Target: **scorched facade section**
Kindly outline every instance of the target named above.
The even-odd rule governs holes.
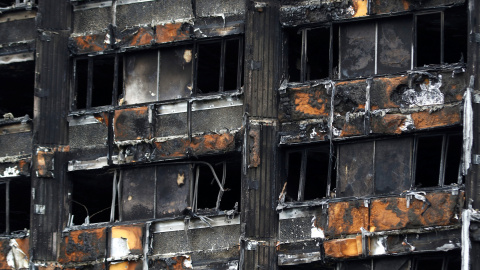
[[[53,1],[0,1],[0,113],[0,269],[333,269],[338,270],[381,269],[476,269],[480,263],[480,207],[478,167],[480,163],[479,128],[480,5],[474,0],[391,1],[365,0],[274,1],[190,0],[73,0]]]

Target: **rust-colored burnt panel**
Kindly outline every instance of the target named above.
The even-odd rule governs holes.
[[[365,116],[363,115],[352,115],[348,118],[349,119],[345,121],[340,134],[340,137],[344,137],[357,136],[365,134],[366,127],[367,128],[368,128],[365,124]]]
[[[334,107],[335,113],[340,113],[338,114],[344,115],[348,112],[353,112],[364,111],[366,102],[366,94],[367,84],[366,80],[354,80],[352,81],[346,81],[337,83],[336,86],[334,101]]]
[[[61,247],[61,254],[59,258],[59,263],[73,262],[77,262],[96,261],[94,260],[105,258],[106,252],[106,228],[96,228],[98,229],[93,229],[73,231],[68,234],[63,240]]]
[[[187,155],[187,150],[189,146],[190,143],[188,139],[180,138],[178,139],[174,139],[160,142],[156,142],[154,143],[156,148],[155,150],[158,158],[170,158],[183,157]]]
[[[326,232],[326,236],[331,236],[343,234],[351,234],[360,233],[362,227],[368,229],[369,220],[368,219],[368,208],[364,206],[363,201],[351,201],[347,202],[337,202],[329,204],[328,213],[328,224]]]
[[[367,16],[368,8],[368,0],[353,0],[354,13],[353,17],[360,17]]]
[[[393,230],[407,228],[412,228],[432,226],[445,226],[459,223],[460,210],[463,206],[463,191],[458,195],[453,195],[449,193],[432,193],[425,196],[426,202],[413,198],[411,199],[409,207],[407,209],[407,199],[403,197],[401,198],[385,198],[372,200],[370,210],[370,231],[376,231]]]
[[[257,128],[255,128],[249,131],[249,143],[250,141],[249,150],[249,167],[258,167],[260,164],[260,133],[261,131]]]
[[[413,113],[411,115],[415,129],[425,129],[437,127],[450,126],[460,124],[462,120],[461,113],[461,106],[453,106],[451,107],[444,107],[441,109],[434,111],[424,111]]]
[[[114,121],[114,130],[115,140],[118,141],[128,140],[149,139],[150,137],[150,125],[148,121],[148,107],[140,107],[136,108],[131,108],[120,110],[115,110]]]
[[[106,269],[105,263],[98,263],[96,264],[90,265],[72,266],[68,268],[62,268],[65,270],[102,270]],[[55,270],[57,269],[54,264],[53,268],[43,269],[46,270]]]
[[[190,39],[191,29],[191,25],[184,23],[175,23],[173,24],[158,25],[154,28],[156,29],[155,38],[155,43],[164,43],[178,41],[186,40]]]
[[[362,254],[362,242],[361,235],[354,238],[340,239],[325,241],[324,244],[325,256],[333,258],[343,258],[354,257],[358,256]]]
[[[289,95],[289,103],[286,107],[284,104],[284,113],[288,113],[290,115],[286,118],[291,118],[291,120],[300,120],[308,118],[317,118],[321,116],[328,116],[330,109],[330,96],[327,92],[327,88],[323,85],[312,87],[308,86],[288,89]]]
[[[105,41],[109,39],[106,33],[96,34],[74,37],[70,38],[70,48],[74,54],[83,54],[96,52],[100,52],[108,49],[109,45]]]
[[[376,14],[387,14],[401,12],[417,10],[427,9],[436,7],[447,6],[455,4],[460,4],[465,2],[465,0],[433,0],[427,1],[405,0],[390,1],[378,0],[374,0],[372,3],[372,12]]]
[[[126,261],[122,262],[110,263],[109,270],[142,270],[143,268],[143,261],[141,260],[137,261]]]
[[[408,76],[400,76],[398,77],[392,77],[378,78],[374,79],[373,84],[370,90],[370,96],[371,108],[372,110],[390,108],[399,108],[402,101],[402,91],[407,87],[408,83]]]
[[[116,32],[116,38],[120,40],[117,43],[118,46],[123,47],[135,47],[149,45],[154,42],[154,37],[153,28],[149,27],[137,27],[125,29],[121,31]]]
[[[192,142],[190,143],[189,147],[191,151],[194,155],[199,155],[219,153],[223,153],[233,151],[235,147],[235,139],[233,134],[227,133],[222,134],[209,134],[192,138]]]
[[[400,134],[403,132],[413,129],[413,124],[409,115],[397,114],[387,114],[383,116],[381,115],[373,115],[371,118],[371,129],[372,133],[383,134]]]
[[[111,228],[111,248],[114,248],[113,243],[120,241],[125,241],[129,250],[129,254],[135,255],[139,255],[143,254],[143,247],[142,242],[143,244],[144,231],[142,226],[138,225],[126,225],[124,226],[117,226]]]

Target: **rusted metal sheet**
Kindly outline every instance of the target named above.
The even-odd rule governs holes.
[[[411,115],[415,129],[425,129],[437,127],[457,125],[457,124],[461,124],[462,120],[461,111],[461,106],[446,106],[441,109],[434,111],[424,111],[413,113]]]
[[[329,236],[344,234],[351,234],[360,233],[362,228],[368,228],[369,218],[369,208],[364,205],[364,200],[360,201],[338,202],[329,204],[328,213],[328,226],[326,230],[326,235]]]
[[[191,32],[192,26],[186,23],[174,23],[170,24],[159,25],[155,26],[155,43],[166,43],[170,42],[181,41],[190,39]]]
[[[154,260],[152,260],[152,265],[148,267],[150,268],[148,269],[161,270],[174,270],[193,269],[191,256],[187,255],[180,255],[180,256],[165,258],[158,259]]]
[[[106,254],[106,246],[107,242],[106,233],[106,228],[100,228],[96,229],[90,229],[74,231],[69,232],[67,236],[65,236],[61,244],[61,252],[59,258],[59,263],[66,263],[83,262],[94,261],[100,259],[105,258]]]
[[[337,177],[337,197],[362,196],[373,194],[374,170],[374,146],[374,141],[368,142],[361,142],[353,144],[344,144],[339,146]]]
[[[91,34],[91,35],[71,37],[69,41],[69,47],[73,54],[84,54],[104,51],[110,48],[109,41],[109,37],[107,33],[101,33],[97,34]]]
[[[3,269],[11,269],[7,262],[7,256],[9,252],[11,249],[9,245],[9,239],[7,238],[0,238],[0,268]]]
[[[380,231],[433,226],[445,226],[459,223],[459,209],[463,208],[464,200],[464,193],[460,192],[457,196],[447,193],[430,193],[425,196],[425,202],[414,198],[410,199],[404,198],[390,198],[376,199],[372,200],[370,208],[370,231]]]
[[[340,239],[328,240],[323,243],[325,252],[325,257],[329,258],[340,258],[357,257],[362,254],[362,238],[360,234],[354,238]]]
[[[190,206],[189,198],[190,190],[190,184],[192,179],[190,165],[184,165],[158,166],[156,170],[157,180],[156,207],[156,217],[175,216],[181,215],[183,210]]]
[[[116,110],[114,116],[114,133],[116,141],[130,140],[149,139],[151,135],[150,125],[148,121],[148,107],[139,107],[137,108],[131,108],[120,110]]]
[[[116,260],[124,258],[133,255],[143,255],[144,230],[143,226],[139,225],[126,225],[124,226],[116,226],[111,228],[111,233],[109,246],[110,248],[110,257]]]
[[[358,114],[351,114],[344,118],[343,125],[341,129],[340,137],[346,137],[364,135],[368,129],[368,127],[365,120],[365,115],[362,113]]]
[[[117,46],[122,47],[136,47],[150,45],[154,43],[155,34],[154,33],[153,28],[149,27],[136,27],[132,28],[128,28],[121,31],[117,31],[115,34],[115,38],[117,41]]]
[[[376,14],[387,14],[408,11],[419,10],[437,7],[448,6],[457,4],[461,4],[465,2],[465,0],[436,0],[424,2],[421,2],[413,0],[390,1],[374,0],[372,3],[372,12]]]
[[[326,117],[329,115],[331,99],[325,85],[319,85],[317,86],[307,86],[288,88],[287,91],[287,96],[282,97],[283,103],[281,106],[282,109],[279,116],[281,120],[286,122],[311,118]]]
[[[143,268],[143,261],[141,260],[137,261],[130,261],[118,262],[114,262],[110,263],[109,268],[109,270],[142,270]]]
[[[54,150],[51,148],[47,148],[43,147],[38,149],[37,150],[35,157],[34,155],[35,161],[35,166],[34,170],[38,178],[39,177],[51,178],[53,177],[54,165],[53,160],[54,162]]]
[[[410,131],[414,128],[413,121],[410,115],[398,114],[385,114],[383,117],[381,114],[377,115],[376,114],[371,116],[371,126],[370,126],[372,133],[383,134],[399,134]]]

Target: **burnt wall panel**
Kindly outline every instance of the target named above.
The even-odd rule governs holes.
[[[374,0],[372,3],[372,12],[376,14],[384,14],[400,12],[407,11],[427,9],[429,8],[441,6],[449,6],[454,4],[458,4],[465,3],[465,0],[441,0],[421,1],[409,0],[395,1]]]
[[[155,101],[158,100],[158,79],[157,81],[158,53],[156,50],[148,50],[150,51],[145,51],[127,54],[125,57],[125,76],[124,80],[125,94],[125,104],[135,104]]]
[[[187,113],[176,113],[174,114],[168,114],[158,115],[156,118],[154,137],[163,137],[179,135],[186,135],[188,131],[187,120]]]
[[[96,229],[92,229],[73,231],[67,234],[61,243],[61,250],[59,258],[59,263],[74,262],[83,262],[94,261],[105,257],[106,253],[106,247],[107,241],[105,228],[100,228]]]
[[[312,217],[307,217],[298,218],[290,219],[279,220],[279,240],[283,242],[295,241],[302,240],[311,239],[312,223]]]
[[[172,165],[168,166],[158,166],[156,170],[157,181],[156,202],[156,217],[173,216],[180,215],[184,209],[190,206],[189,199],[191,179],[191,172],[190,165]]]
[[[245,11],[246,5],[244,0],[218,0],[214,1],[208,0],[196,0],[196,12],[197,16],[201,17],[205,17],[214,15],[218,16],[221,14],[243,14]]]
[[[373,165],[373,160],[374,142],[363,142],[352,144],[339,145],[339,150],[337,176],[337,197],[360,196],[369,195],[373,193],[374,170]]]
[[[413,16],[402,16],[379,21],[378,26],[378,74],[389,73],[394,73],[409,70],[411,66],[411,47],[413,26],[412,28]]]
[[[97,8],[81,10],[78,10],[74,12],[73,32],[76,33],[97,32],[101,32],[107,29],[112,22],[111,16],[111,12],[112,12],[110,7],[106,7],[104,8]]]
[[[367,21],[365,22],[358,22],[351,24],[345,24],[340,27],[340,72],[341,78],[350,78],[370,76],[374,74],[375,62],[375,22],[371,21]]]
[[[189,97],[193,89],[192,76],[192,66],[193,46],[189,45],[185,46],[177,46],[169,48],[164,48],[160,50],[160,60],[159,83],[159,100],[168,100]]]
[[[203,132],[217,132],[221,130],[232,130],[239,129],[242,125],[242,118],[243,106],[234,106],[236,107],[231,107],[216,109],[206,110],[192,111],[192,133]]]
[[[432,233],[412,234],[407,234],[393,235],[387,236],[385,241],[386,245],[386,249],[388,254],[397,254],[408,253],[412,252],[412,247],[415,247],[415,251],[420,252],[432,251],[436,251],[438,247],[444,247],[446,250],[451,249],[457,249],[461,248],[461,237],[460,230],[450,230],[446,231],[437,231]],[[407,240],[408,245],[404,244]]]
[[[229,226],[221,226],[210,228],[195,229],[157,233],[153,237],[153,253],[155,254],[180,253],[188,251],[213,250],[211,251],[224,249],[239,245],[240,233],[240,225],[231,225]]]
[[[122,207],[121,211],[123,221],[145,219],[154,218],[155,186],[155,167],[144,167],[142,168],[138,168],[122,171],[121,179],[122,183]]]
[[[0,157],[9,156],[22,155],[27,154],[31,154],[32,150],[32,132],[25,132],[23,133],[19,133],[0,135]]]
[[[190,18],[193,16],[191,0],[166,0],[162,1],[141,2],[137,4],[117,5],[117,12],[116,23],[119,29],[125,28],[138,25],[147,25],[151,24],[154,25],[169,21],[173,21],[185,18]]]
[[[96,124],[78,125],[69,127],[69,145],[73,148],[79,148],[91,146],[96,145],[102,145],[100,146],[106,145],[107,140],[108,136],[108,130],[107,126],[101,123]]]
[[[139,108],[134,108],[115,111],[114,122],[114,133],[116,141],[141,139],[150,137],[150,125],[148,121],[148,107],[137,107]]]
[[[9,43],[22,41],[29,40],[34,40],[36,37],[36,33],[35,18],[30,19],[18,20],[7,22],[0,23],[0,29],[1,43]]]
[[[387,140],[380,140],[375,142],[375,194],[400,193],[410,188],[410,178],[413,137],[406,138],[402,138]]]

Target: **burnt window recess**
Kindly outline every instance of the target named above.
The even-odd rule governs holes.
[[[216,212],[224,210],[233,210],[240,211],[241,169],[241,162],[239,157],[235,156],[234,157],[223,159],[216,157],[210,158],[203,162],[194,163],[194,174],[193,193],[192,208],[195,212],[210,211],[214,210]]]
[[[460,166],[463,142],[463,138],[461,134],[454,134],[444,134],[425,136],[417,136],[415,142],[415,178],[414,186],[417,188],[443,186],[462,183],[462,178],[460,172]]]
[[[451,251],[449,252],[426,254],[421,254],[413,256],[401,256],[378,258],[367,260],[356,260],[340,262],[336,269],[343,270],[390,270],[394,269],[403,270],[456,270],[461,268],[461,256],[459,251]]]
[[[296,29],[290,29],[286,31],[288,46],[288,67],[289,81],[296,82],[303,82],[311,80],[325,79],[334,77],[334,67],[338,66],[334,56],[334,52],[338,46],[338,27],[334,27],[330,25],[316,28]]]
[[[380,138],[352,143],[338,143],[337,154],[338,163],[337,176],[337,197],[365,196],[387,194],[398,194],[410,189],[420,188],[439,187],[461,184],[460,166],[463,140],[461,133],[449,132],[425,135],[407,136],[392,138]]]
[[[240,89],[243,85],[243,39],[239,38],[224,39],[216,41],[204,42],[198,42],[196,45],[196,93],[199,94],[214,93]]]
[[[87,171],[82,171],[70,172],[68,176],[70,183],[69,199],[70,203],[70,210],[68,226],[83,225],[88,225],[92,223],[113,222],[117,220],[119,215],[118,210],[117,196],[118,192],[118,175],[116,171],[113,172],[104,170],[91,170]]]
[[[5,179],[0,181],[0,199],[0,234],[5,234],[16,233],[28,230],[30,223],[30,200],[31,188],[30,179],[25,177],[10,179]]]
[[[73,71],[74,76],[73,80],[74,88],[73,94],[74,94],[72,106],[73,110],[87,109],[104,106],[115,105],[117,104],[117,100],[122,94],[123,77],[122,62],[123,59],[121,55],[112,55],[110,56],[93,57],[83,58],[78,58],[74,60]]]
[[[288,150],[286,153],[286,161],[285,166],[287,179],[286,188],[286,201],[302,201],[323,198],[335,197],[336,180],[334,147],[327,144],[325,145],[313,148],[296,150]]]
[[[0,80],[2,84],[0,87],[1,91],[0,100],[0,118],[7,118],[9,119],[19,117],[23,117],[28,114],[30,118],[33,118],[34,94],[35,66],[35,61],[26,61],[24,62],[19,62],[0,65]]]
[[[415,35],[416,39],[416,43],[415,66],[420,67],[433,64],[458,63],[465,63],[467,55],[468,17],[467,9],[463,6],[446,9],[435,13],[419,14],[415,15],[416,31]]]

